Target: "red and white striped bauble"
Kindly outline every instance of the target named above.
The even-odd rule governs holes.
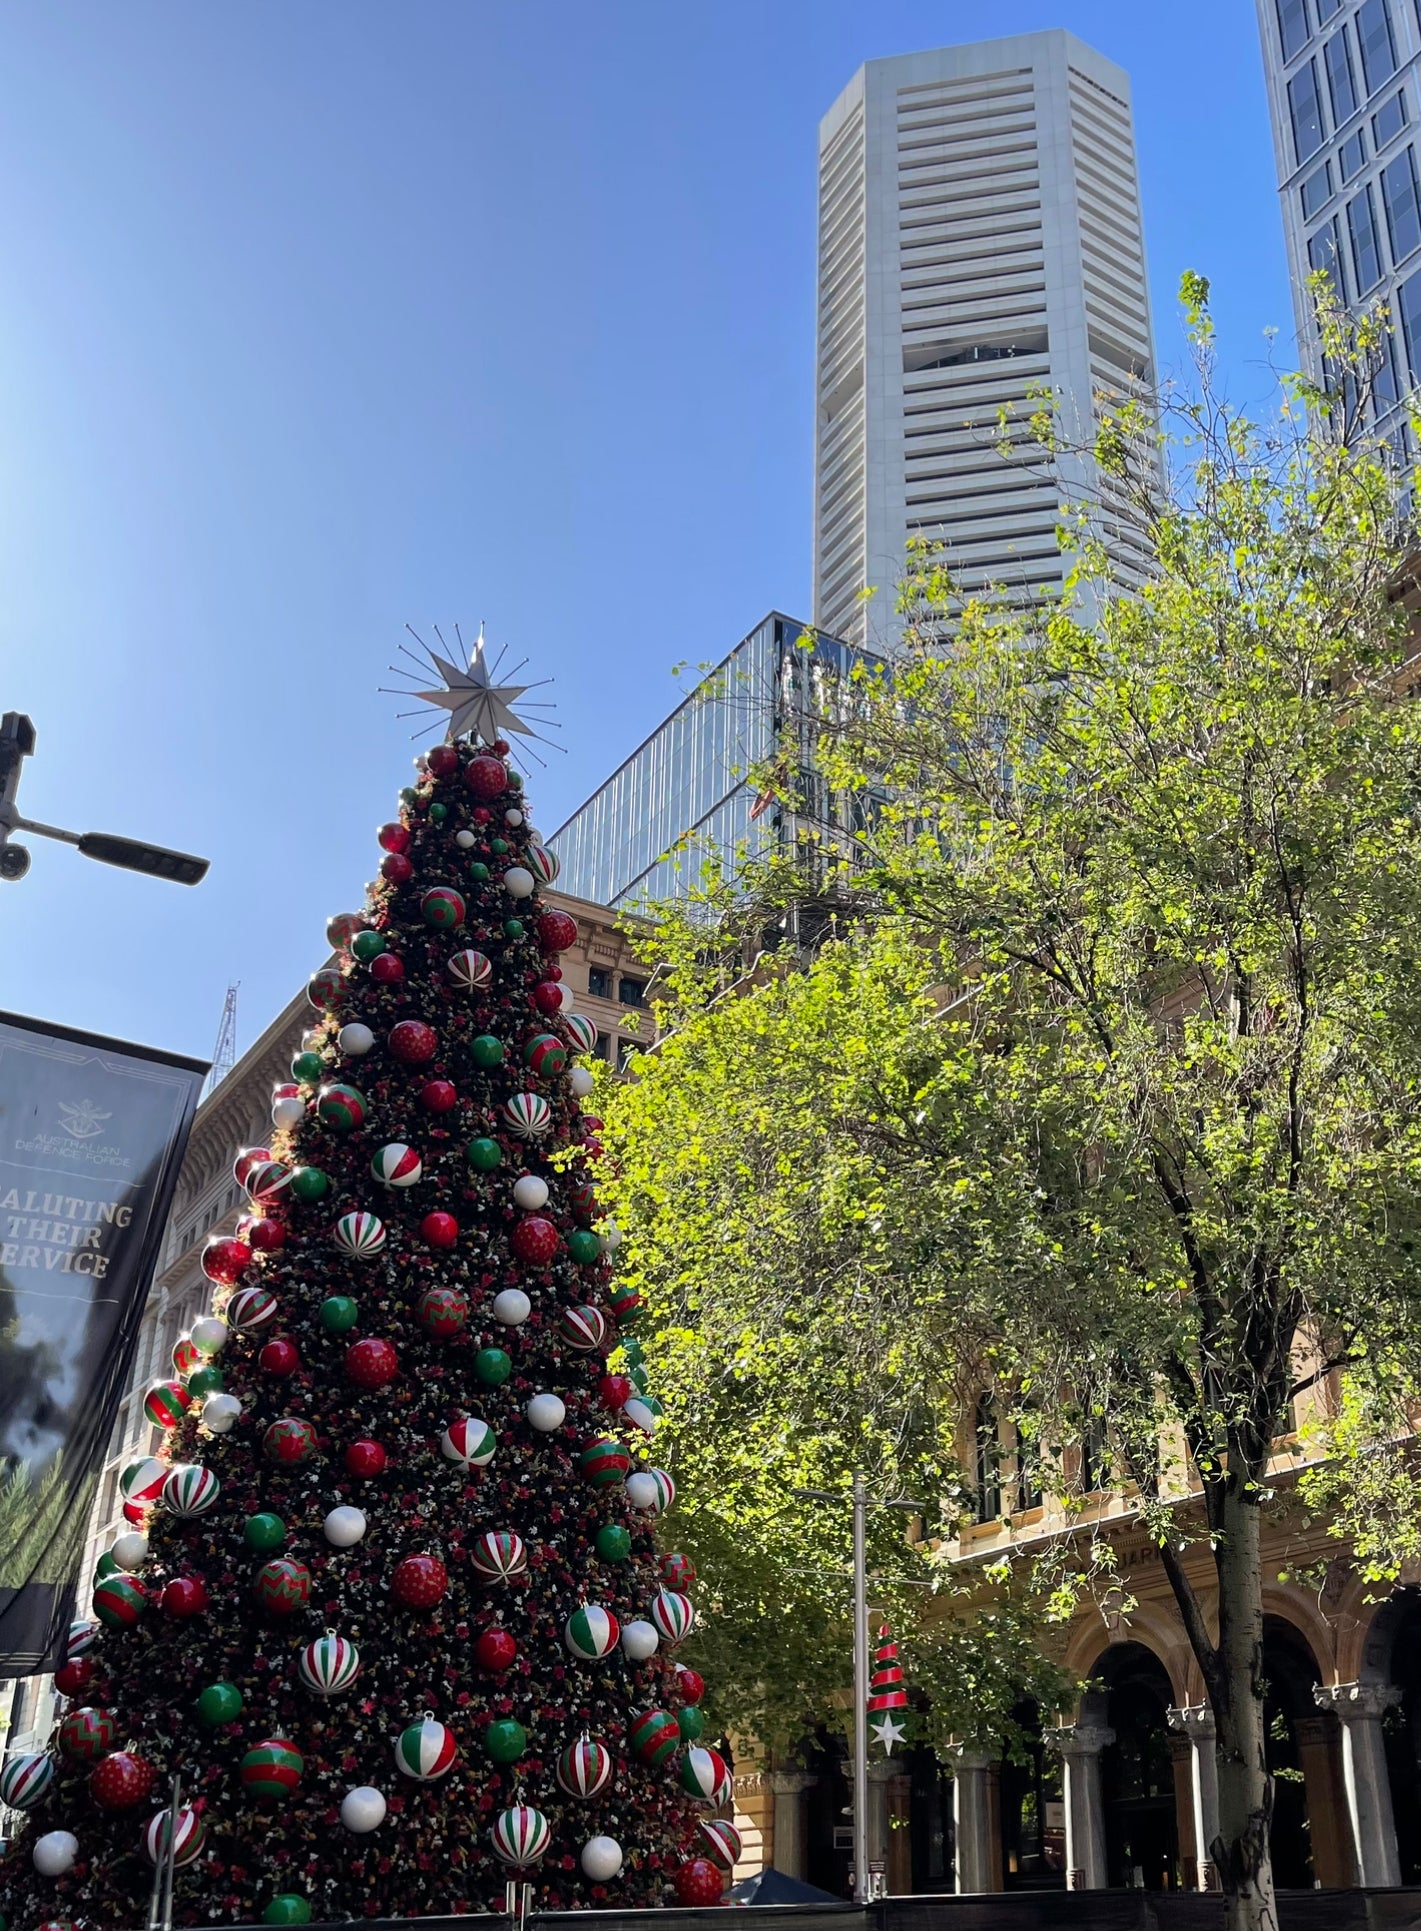
[[[539,1095],[527,1092],[513,1094],[504,1104],[501,1110],[505,1123],[516,1136],[523,1139],[535,1138],[546,1132],[551,1122],[551,1109],[548,1101]]]
[[[560,869],[560,861],[557,854],[539,843],[530,843],[524,856],[526,866],[542,884],[550,884],[555,880]]]
[[[167,1475],[161,1491],[162,1506],[179,1519],[188,1520],[202,1516],[215,1506],[220,1494],[220,1482],[212,1471],[200,1465],[174,1465]]]
[[[471,1551],[470,1560],[475,1573],[487,1581],[502,1581],[523,1573],[527,1566],[527,1552],[522,1539],[515,1533],[507,1531],[487,1531],[478,1538]]]
[[[292,1170],[281,1162],[268,1159],[256,1162],[247,1172],[244,1184],[250,1199],[256,1203],[264,1204],[278,1201],[285,1195],[291,1184]]]
[[[669,1474],[660,1469],[640,1469],[629,1475],[626,1484],[627,1499],[636,1509],[656,1514],[665,1514],[674,1503],[675,1485]]]
[[[603,1606],[583,1604],[567,1620],[564,1633],[566,1645],[573,1655],[583,1660],[599,1660],[611,1653],[619,1640],[620,1629],[617,1617]]]
[[[322,1696],[331,1696],[341,1693],[353,1684],[361,1669],[359,1651],[353,1643],[328,1631],[325,1635],[309,1644],[302,1650],[299,1662],[300,1677],[305,1686]]]
[[[372,1258],[380,1253],[386,1245],[386,1231],[383,1223],[376,1215],[363,1211],[357,1211],[343,1215],[337,1220],[333,1233],[336,1244],[345,1251],[358,1258]]]
[[[406,1728],[395,1741],[394,1752],[397,1767],[401,1773],[418,1781],[433,1781],[446,1774],[452,1767],[458,1755],[455,1739],[450,1729],[427,1711],[421,1721]]]
[[[92,1648],[98,1636],[98,1624],[88,1619],[77,1619],[70,1624],[66,1645],[66,1662],[72,1662],[87,1654]],[[145,1467],[151,1464],[166,1474],[166,1465],[153,1458],[145,1458],[144,1462],[132,1466]]]
[[[565,1344],[579,1352],[594,1352],[603,1347],[607,1338],[607,1321],[601,1310],[591,1306],[576,1306],[562,1310],[557,1323],[559,1337]]]
[[[502,1862],[516,1869],[526,1869],[539,1861],[547,1851],[552,1836],[545,1816],[537,1809],[524,1805],[516,1805],[500,1813],[490,1833],[495,1853]]]
[[[150,1455],[125,1466],[120,1478],[120,1487],[125,1499],[141,1506],[156,1504],[169,1471],[169,1464]]]
[[[223,1318],[229,1327],[241,1332],[257,1332],[270,1326],[277,1318],[278,1302],[265,1288],[251,1286],[236,1288],[223,1310]]]
[[[559,1786],[569,1795],[587,1800],[598,1794],[612,1778],[614,1764],[610,1751],[600,1742],[584,1736],[561,1752],[556,1762],[556,1775]]]
[[[471,991],[486,986],[490,982],[492,974],[491,961],[478,950],[468,949],[454,954],[448,962],[447,970],[450,980],[462,990]]]
[[[441,1435],[441,1453],[447,1459],[464,1467],[485,1467],[491,1462],[496,1450],[496,1439],[488,1424],[481,1417],[465,1416],[451,1424]]]
[[[181,1868],[193,1863],[201,1854],[205,1844],[206,1828],[202,1819],[190,1805],[179,1807],[175,1833],[173,1829],[171,1809],[165,1809],[150,1819],[144,1830],[143,1845],[150,1862],[156,1865],[166,1855],[171,1835],[175,1867]]]
[[[741,1833],[733,1823],[721,1818],[706,1818],[697,1823],[697,1847],[721,1869],[727,1872],[732,1872],[742,1855],[743,1843]]]
[[[596,1046],[597,1030],[595,1021],[583,1014],[573,1012],[562,1015],[562,1023],[576,1051],[590,1054]]]
[[[650,1618],[663,1641],[669,1646],[675,1646],[690,1633],[694,1623],[694,1609],[689,1597],[678,1591],[663,1589],[657,1595],[650,1606]]]
[[[686,1751],[682,1761],[680,1776],[682,1788],[691,1796],[708,1803],[721,1804],[730,1796],[731,1779],[728,1767],[718,1751],[709,1747],[694,1746]]]
[[[376,1180],[389,1187],[402,1188],[416,1184],[422,1178],[422,1160],[414,1148],[402,1143],[390,1143],[378,1149],[371,1161],[372,1174]]]

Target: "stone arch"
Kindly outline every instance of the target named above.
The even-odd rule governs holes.
[[[1176,1704],[1186,1701],[1191,1669],[1197,1669],[1182,1631],[1151,1606],[1145,1606],[1135,1612],[1119,1629],[1113,1631],[1094,1618],[1081,1624],[1072,1634],[1065,1661],[1065,1668],[1082,1679],[1100,1676],[1100,1663],[1113,1650],[1132,1645],[1147,1651],[1165,1672]],[[1078,1721],[1105,1720],[1099,1713],[1099,1692],[1087,1691],[1080,1700]]]
[[[1091,1670],[1095,1682],[1082,1698],[1078,1730],[1101,1738],[1099,1772],[1106,1883],[1113,1888],[1125,1886],[1157,1891],[1177,1888],[1180,1882],[1180,1821],[1168,1711],[1177,1703],[1181,1681],[1158,1648],[1141,1639],[1148,1632],[1139,1626],[1151,1618],[1132,1618],[1130,1628],[1105,1646]]]

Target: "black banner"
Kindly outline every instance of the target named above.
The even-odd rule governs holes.
[[[131,1364],[154,1264],[204,1075],[206,1064],[0,1012],[0,1678],[34,1674],[61,1661],[96,1483]]]

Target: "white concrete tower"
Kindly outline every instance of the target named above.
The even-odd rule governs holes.
[[[1134,392],[1153,381],[1153,354],[1128,76],[1068,32],[1055,30],[871,61],[861,67],[820,125],[814,622],[837,637],[875,647],[891,642],[906,540],[918,534],[944,542],[963,588],[999,583],[1023,597],[1060,582],[1063,567],[1056,540],[1060,491],[1050,478],[997,453],[998,409],[1005,403],[1028,413],[1030,391],[1049,384],[1071,435],[1089,433],[1096,392]],[[1135,576],[1142,558],[1137,539],[1126,524],[1108,532],[1122,568]]]

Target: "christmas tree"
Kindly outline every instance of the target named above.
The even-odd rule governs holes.
[[[692,1625],[689,1564],[656,1544],[674,1485],[646,1460],[657,1412],[634,1337],[635,1297],[613,1279],[614,1227],[598,1224],[596,1121],[581,1111],[596,1028],[575,1011],[556,959],[577,937],[574,919],[539,899],[557,861],[537,840],[501,729],[527,729],[485,667],[481,649],[465,671],[438,659],[454,724],[378,836],[383,855],[363,913],[335,917],[326,934],[340,956],[309,983],[313,1023],[273,1104],[272,1144],[237,1156],[251,1211],[203,1254],[215,1306],[174,1349],[174,1377],[149,1391],[145,1412],[166,1429],[165,1451],[124,1471],[127,1518],[55,1682],[68,1702],[48,1752],[8,1764],[0,1797],[29,1815],[0,1877],[7,1931],[106,1931],[143,1922],[156,1861],[176,1838],[175,1923],[214,1926],[503,1910],[508,1876],[527,1877],[544,1909],[715,1899],[738,1845],[713,1812],[730,1788],[724,1758],[701,1739],[700,1679],[670,1654]]]

